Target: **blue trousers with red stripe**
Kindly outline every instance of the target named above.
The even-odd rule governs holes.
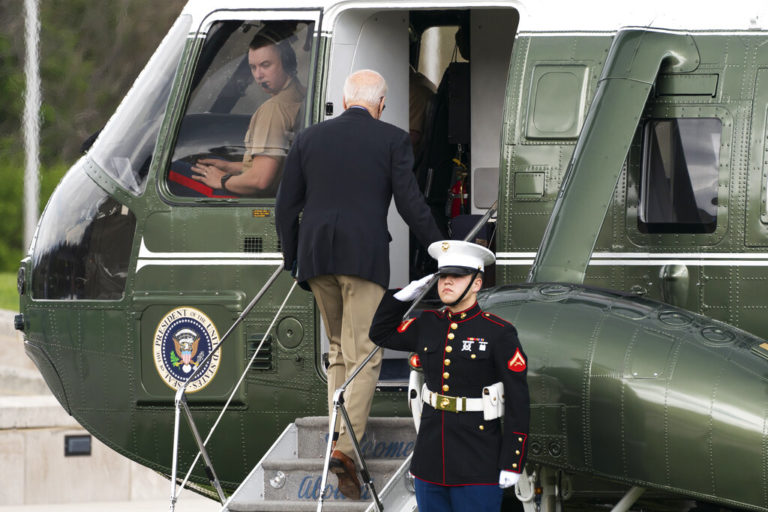
[[[426,482],[414,477],[415,491],[419,512],[499,512],[503,496],[503,490],[497,485],[480,485],[446,486]]]

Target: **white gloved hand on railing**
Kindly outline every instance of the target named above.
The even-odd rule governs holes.
[[[422,278],[411,282],[405,287],[393,295],[396,300],[403,302],[407,302],[412,300],[419,296],[421,293],[428,285],[434,274],[428,274]]]
[[[501,469],[499,477],[499,487],[503,489],[508,488],[516,484],[520,478],[520,474],[508,471],[502,470]]]

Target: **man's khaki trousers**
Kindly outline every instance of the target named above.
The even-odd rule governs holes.
[[[333,396],[335,392],[375,347],[368,336],[373,317],[385,291],[380,285],[356,276],[340,275],[323,275],[308,280],[326,328],[326,332],[330,341],[328,377],[328,393],[329,417],[333,406]],[[353,380],[344,392],[344,403],[357,439],[361,440],[364,434],[381,366],[381,352],[379,352]],[[335,448],[354,459],[353,443],[347,433],[340,412],[335,430],[340,434]]]

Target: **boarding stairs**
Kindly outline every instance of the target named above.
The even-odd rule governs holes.
[[[413,512],[417,510],[412,478],[408,470],[416,435],[415,418],[370,418],[365,436],[357,440],[344,405],[344,393],[351,382],[381,348],[377,346],[334,393],[331,417],[300,418],[290,424],[232,496],[226,497],[205,446],[234,396],[233,391],[205,440],[197,428],[186,399],[186,387],[270,288],[284,268],[282,261],[265,284],[190,377],[176,392],[171,480],[170,512],[174,512],[177,499],[179,434],[181,418],[185,416],[200,451],[178,487],[183,488],[197,462],[201,459],[210,482],[223,505],[221,512],[278,511],[318,511]],[[351,435],[363,490],[360,501],[347,500],[334,486],[336,476],[329,477],[329,462],[331,451],[328,429],[330,424],[341,424],[336,421],[341,419]],[[248,369],[259,352],[295,287],[294,283],[279,308],[235,388],[239,388]],[[420,373],[412,370],[409,385],[408,400],[421,404],[416,390],[421,389]],[[438,279],[434,274],[428,284],[414,300],[402,319],[407,318]],[[471,239],[496,211],[496,202],[466,236],[465,241]]]
[[[336,476],[328,473],[331,444],[329,440],[329,424],[342,419],[348,430],[352,429],[344,404],[343,393],[351,381],[376,353],[377,347],[335,393],[332,417],[319,417],[299,418],[289,425],[234,493],[227,498],[205,447],[235,394],[231,395],[205,439],[195,424],[186,397],[186,385],[194,378],[195,374],[176,392],[175,403],[174,436],[171,477],[171,499],[170,512],[174,512],[180,489],[184,488],[196,464],[201,461],[212,487],[222,504],[221,512],[326,510],[339,511],[415,512],[417,508],[409,469],[411,453],[415,444],[416,431],[413,418],[369,418],[366,434],[361,440],[352,434],[362,491],[360,500],[347,500],[336,488]],[[179,431],[182,416],[186,419],[200,451],[184,477],[180,478],[178,463]],[[204,367],[207,361],[227,339],[236,326],[250,311],[278,276],[283,267],[282,263],[199,367]],[[252,363],[295,287],[295,283],[290,289],[246,369]],[[235,387],[239,387],[245,376],[245,371]]]
[[[327,441],[329,420],[327,416],[300,418],[290,424],[225,504],[221,512],[282,511],[317,511]],[[385,510],[389,512],[405,511],[410,512],[416,509],[415,496],[408,481],[408,468],[415,441],[416,433],[412,418],[384,418],[374,417],[369,419],[367,432],[359,443],[369,471]],[[336,486],[336,475],[330,474],[322,510],[332,512],[338,511],[351,512],[375,510],[369,490],[363,486],[360,500],[350,500],[341,495]]]

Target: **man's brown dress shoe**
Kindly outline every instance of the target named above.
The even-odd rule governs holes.
[[[350,499],[356,500],[360,499],[360,485],[356,470],[355,464],[353,460],[341,451],[334,450],[331,455],[329,466],[330,471],[336,474],[338,478],[338,489],[344,496]]]

